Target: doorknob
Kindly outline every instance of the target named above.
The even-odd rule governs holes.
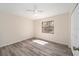
[[[73,47],[73,50],[78,50],[79,52],[79,47]]]

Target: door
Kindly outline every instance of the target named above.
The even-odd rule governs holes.
[[[79,3],[73,12],[72,16],[71,17],[71,47],[73,54],[73,55],[78,56],[79,56]]]

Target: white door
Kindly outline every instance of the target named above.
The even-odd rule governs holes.
[[[71,17],[71,48],[74,56],[75,55],[75,56],[79,56],[79,51],[77,49],[79,49],[79,3],[75,9]],[[72,48],[75,47],[75,49]],[[78,48],[76,49],[76,48]],[[76,49],[76,50],[75,49]]]

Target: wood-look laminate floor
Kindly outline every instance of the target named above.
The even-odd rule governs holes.
[[[32,39],[28,40],[25,40],[14,44],[3,47],[0,48],[0,56],[71,56],[72,54],[70,49],[66,46],[53,43],[49,42],[47,44],[43,45],[33,42],[33,40],[40,40],[38,39]]]

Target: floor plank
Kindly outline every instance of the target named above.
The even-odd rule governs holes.
[[[47,42],[49,42],[47,44],[43,45],[33,42],[33,40],[41,40],[39,39],[32,39],[28,40],[25,40],[14,44],[10,45],[0,48],[0,56],[72,56],[71,50],[66,46],[65,45],[57,44],[46,41]],[[43,40],[42,39],[42,41],[43,41]]]

